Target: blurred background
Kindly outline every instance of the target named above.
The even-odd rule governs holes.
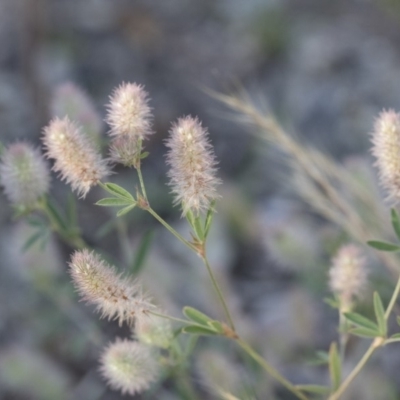
[[[92,99],[102,120],[110,92],[123,81],[142,83],[150,94],[155,133],[145,147],[151,153],[142,166],[153,208],[178,229],[185,229],[179,210],[171,207],[171,199],[167,185],[164,144],[171,122],[186,114],[197,115],[209,129],[219,164],[219,173],[224,183],[209,247],[210,258],[233,308],[239,329],[283,374],[296,383],[327,383],[326,367],[311,365],[315,350],[328,350],[330,341],[337,339],[337,314],[321,300],[328,295],[327,276],[331,256],[340,244],[352,239],[299,197],[284,155],[254,135],[258,130],[242,124],[241,118],[207,93],[209,89],[224,93],[244,93],[264,112],[270,110],[301,143],[331,155],[349,170],[362,177],[380,205],[369,149],[369,137],[375,116],[383,108],[400,109],[400,2],[396,0],[168,0],[0,0],[0,140],[4,144],[26,139],[40,146],[41,131],[52,116],[51,103],[58,85],[73,81]],[[24,252],[20,251],[33,229],[23,221],[15,221],[4,194],[0,194],[0,400],[36,400],[59,399],[111,400],[123,398],[119,393],[108,390],[98,372],[98,358],[104,345],[116,337],[129,337],[129,330],[98,318],[92,308],[79,303],[68,276],[66,261],[73,250],[53,236],[43,251],[37,245]],[[85,200],[78,201],[78,214],[84,237],[93,246],[104,249],[120,268],[127,268],[143,236],[153,236],[152,249],[140,274],[148,289],[168,311],[177,315],[183,305],[195,306],[216,317],[220,316],[206,275],[198,260],[138,209],[127,215],[126,223],[115,219],[115,212],[92,206],[104,193],[95,188]],[[241,399],[293,399],[225,342],[201,340],[190,369],[200,399],[218,398],[213,385],[223,383]],[[344,399],[399,399],[400,354],[395,345],[374,358]],[[173,400],[184,398],[169,381],[136,398]],[[134,172],[117,167],[113,180],[133,191],[136,184]],[[363,340],[349,343],[349,362],[343,367],[346,373],[366,348]],[[64,205],[70,189],[53,176],[51,193]],[[389,296],[386,273],[378,268],[371,275],[375,285]],[[101,129],[106,140],[104,123]]]

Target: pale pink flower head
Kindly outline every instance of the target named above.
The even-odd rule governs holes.
[[[116,342],[110,344],[105,350],[101,358],[101,365],[100,370],[103,376],[112,389],[119,390],[124,394],[132,395],[143,392],[149,388],[151,384],[157,380],[160,372],[160,365],[157,359],[157,353],[151,348],[139,342],[117,339]]]
[[[81,126],[84,133],[85,133],[98,144],[100,140],[100,135],[102,130],[103,122],[92,101],[80,87],[71,82],[65,82],[56,87],[53,93],[51,104],[50,104],[52,116],[62,118],[68,116],[70,120],[75,121]]]
[[[0,181],[3,187],[6,195],[10,202],[16,206],[30,207],[44,195],[48,192],[50,179],[49,171],[47,166],[39,151],[28,144],[23,142],[17,142],[9,146],[5,149],[0,161]]]
[[[375,165],[378,169],[379,178],[382,186],[385,190],[387,194],[387,201],[397,205],[400,201],[400,115],[393,110],[381,111],[375,122],[374,129],[371,140],[373,144],[372,153],[376,157]]]
[[[210,207],[212,202],[218,198],[217,187],[221,182],[216,176],[216,161],[213,149],[208,139],[208,132],[201,124],[199,120],[190,116],[187,116],[179,119],[172,127],[166,145],[169,149],[167,156],[167,163],[170,168],[168,175],[170,179],[170,185],[175,196],[175,204],[181,204],[184,216],[190,211],[197,215],[203,211],[207,211]]]
[[[332,261],[332,264],[329,273],[329,282],[330,288],[339,298],[341,308],[346,311],[350,310],[354,299],[361,296],[367,285],[368,279],[368,272],[366,268],[366,261],[359,247],[352,244],[341,246]]]
[[[71,185],[72,189],[84,198],[91,187],[97,185],[103,178],[109,174],[109,170],[106,162],[97,151],[95,144],[87,135],[83,134],[79,127],[67,117],[61,119],[55,117],[44,130],[42,139],[46,150],[46,157],[55,160],[53,170],[60,173],[62,179]]]
[[[110,126],[110,136],[116,137],[121,136],[125,136],[135,141],[139,139],[145,139],[148,135],[152,133],[151,128],[151,117],[152,119],[151,109],[148,104],[148,95],[142,86],[135,83],[124,83],[117,87],[110,97],[110,101],[108,105],[108,111],[106,121]]]
[[[124,320],[131,326],[137,315],[148,311],[154,307],[142,293],[140,286],[130,279],[122,276],[116,272],[115,267],[109,265],[98,255],[85,249],[74,253],[69,264],[70,268],[70,273],[76,288],[83,299],[90,303],[95,304],[102,317],[113,318],[118,319],[120,326]]]

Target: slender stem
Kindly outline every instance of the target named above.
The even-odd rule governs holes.
[[[222,305],[230,326],[233,331],[235,331],[235,327],[228,307],[222,292],[215,277],[210,265],[206,256],[202,257],[204,263],[206,267],[214,288],[216,293]]]
[[[386,321],[387,321],[394,306],[398,297],[400,290],[400,276],[399,278],[394,291],[388,306],[385,312],[385,317]]]
[[[137,170],[137,172],[139,180],[142,193],[142,194],[147,201],[147,195],[146,191],[142,174],[140,165],[136,168]]]
[[[171,233],[179,240],[188,247],[192,250],[198,253],[198,249],[195,246],[185,239],[174,229],[163,219],[150,207],[149,207],[145,209],[155,218]]]
[[[279,382],[287,389],[292,393],[302,400],[308,400],[308,397],[305,395],[290,382],[284,377],[272,366],[262,357],[255,351],[246,342],[241,339],[237,339],[237,342],[242,349],[254,360],[270,375]]]
[[[339,350],[340,358],[343,362],[345,355],[347,342],[348,340],[347,325],[347,321],[344,316],[342,310],[339,309]]]
[[[340,386],[329,398],[329,400],[338,400],[343,393],[344,393],[350,384],[360,372],[372,355],[377,348],[381,346],[382,342],[382,338],[377,338],[373,341],[368,349],[364,355],[353,370],[343,382]]]

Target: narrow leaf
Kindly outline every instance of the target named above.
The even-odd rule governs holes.
[[[382,336],[386,336],[387,330],[387,326],[385,318],[385,312],[383,306],[382,301],[378,292],[374,292],[374,296],[373,299],[375,315],[378,323],[379,331],[380,332]]]
[[[184,333],[200,335],[216,335],[216,332],[212,330],[202,326],[195,325],[191,325],[183,328],[182,332]]]
[[[51,218],[51,219],[55,220],[59,228],[64,232],[68,232],[68,224],[65,220],[55,202],[53,201],[49,198],[47,198],[46,201],[46,208]]]
[[[392,225],[398,239],[400,240],[400,219],[398,214],[396,210],[395,209],[391,209],[391,215]]]
[[[399,326],[400,326],[400,317],[398,316],[396,316],[396,321]]]
[[[136,203],[135,203],[133,204],[132,204],[127,207],[123,208],[123,209],[118,211],[116,215],[118,217],[122,216],[126,214],[133,209],[136,205]]]
[[[136,252],[136,255],[133,261],[131,270],[133,275],[137,275],[142,269],[145,264],[145,261],[149,252],[152,243],[154,238],[154,231],[150,230],[144,234],[142,238],[138,248]]]
[[[399,251],[400,249],[400,247],[397,245],[390,243],[378,241],[368,241],[367,243],[369,246],[374,248],[378,250],[384,251],[388,251],[390,252],[395,251]]]
[[[304,384],[306,385],[296,385],[295,387],[301,391],[311,393],[321,394],[325,394],[329,393],[331,389],[329,387],[318,385]]]
[[[212,224],[214,213],[214,211],[215,199],[211,204],[206,217],[204,229],[204,238],[207,238]]]
[[[329,369],[332,385],[333,392],[334,390],[335,392],[340,385],[341,379],[341,361],[337,350],[337,346],[335,342],[333,342],[330,347],[329,354]]]
[[[115,198],[104,198],[96,202],[95,205],[104,206],[114,206],[118,207],[123,206],[127,206],[133,204],[132,200],[125,199],[119,198],[113,197]]]
[[[344,313],[345,317],[351,322],[359,327],[365,328],[373,330],[378,330],[378,325],[374,322],[367,318],[357,313]]]
[[[28,250],[35,244],[41,240],[44,234],[43,231],[38,231],[36,232],[28,238],[28,239],[24,244],[21,250],[22,252],[26,252]]]
[[[189,319],[201,325],[205,325],[207,326],[209,322],[213,321],[212,319],[203,313],[196,309],[191,307],[187,306],[183,308],[183,314]]]
[[[329,355],[327,352],[323,351],[317,351],[314,356],[307,360],[307,364],[310,365],[319,365],[328,364],[329,362]]]
[[[373,338],[381,336],[379,330],[375,330],[364,328],[356,328],[349,330],[349,334],[350,333],[356,336],[364,337],[369,338]]]
[[[140,159],[143,159],[148,157],[150,153],[148,152],[143,152],[140,157]]]
[[[398,334],[394,334],[389,338],[394,339],[400,339],[400,333],[396,333]]]
[[[210,321],[208,322],[208,326],[216,332],[220,334],[222,334],[224,331],[224,329],[222,325],[219,321],[217,321],[213,320],[215,321]]]
[[[133,196],[126,190],[122,187],[116,184],[112,183],[108,183],[102,184],[103,183],[99,184],[107,191],[115,196],[123,199],[127,199],[134,200]]]
[[[340,305],[338,300],[336,298],[326,297],[323,301],[330,306],[335,309],[338,309]]]

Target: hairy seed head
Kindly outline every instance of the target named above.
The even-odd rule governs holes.
[[[170,149],[167,156],[167,163],[170,167],[168,174],[172,191],[175,196],[175,204],[182,204],[183,214],[184,216],[189,210],[198,215],[202,211],[208,210],[211,205],[212,201],[219,197],[216,188],[221,182],[216,176],[216,162],[212,147],[208,139],[208,132],[201,124],[198,119],[188,116],[177,120],[170,131],[170,136],[166,142],[166,146]]]
[[[29,144],[22,142],[17,142],[6,148],[1,158],[0,169],[0,181],[4,189],[4,191],[10,202],[17,206],[30,207],[42,196],[48,192],[50,179],[48,168],[40,153]]]
[[[142,86],[135,83],[124,83],[117,87],[110,97],[110,101],[108,105],[108,112],[106,120],[110,126],[110,136],[127,136],[133,139],[144,139],[152,133],[151,128],[151,119],[152,117],[151,110],[148,104],[148,95]]]
[[[353,299],[360,296],[367,285],[368,274],[365,263],[365,259],[362,255],[361,250],[358,246],[350,244],[341,247],[332,261],[332,265],[329,272],[330,282],[329,280],[330,287],[333,293],[337,294],[340,300],[342,308],[350,310]]]
[[[72,189],[83,197],[87,194],[91,187],[98,184],[100,180],[109,174],[109,170],[106,163],[98,152],[93,142],[89,137],[82,133],[78,126],[67,117],[61,119],[55,117],[44,130],[43,141],[46,151],[46,156],[55,160],[53,170],[60,173],[62,179],[71,185]]]
[[[50,104],[52,116],[61,118],[68,116],[70,120],[75,121],[82,127],[82,131],[97,143],[100,141],[100,136],[103,124],[100,116],[91,100],[81,88],[71,82],[66,82],[56,87],[53,94],[51,104]]]
[[[400,201],[400,115],[393,110],[381,111],[375,122],[374,130],[372,134],[372,144],[373,142],[372,153],[376,159],[375,166],[377,166],[380,180],[382,186],[385,190],[387,194],[387,201],[397,205]]]
[[[160,368],[157,358],[157,354],[149,347],[139,342],[117,339],[116,342],[110,344],[105,350],[101,358],[101,364],[100,371],[112,389],[119,390],[124,394],[128,394],[132,395],[140,393],[149,388],[151,384],[156,380],[159,374]]]
[[[90,303],[97,305],[97,310],[101,312],[102,317],[115,318],[119,320],[120,326],[124,320],[132,324],[136,316],[141,314],[154,307],[142,293],[140,286],[130,279],[123,277],[115,271],[115,267],[109,265],[96,254],[85,249],[74,253],[69,264],[70,268],[70,273],[76,288],[83,299]]]
[[[135,336],[141,343],[166,349],[170,346],[173,339],[173,334],[172,327],[170,321],[166,318],[161,317],[150,313],[143,313],[136,319],[135,326]],[[156,313],[162,313],[157,308]]]
[[[112,162],[121,164],[127,167],[133,167],[137,161],[141,148],[137,139],[132,138],[128,136],[121,136],[115,138],[111,141],[110,148],[110,158]]]

